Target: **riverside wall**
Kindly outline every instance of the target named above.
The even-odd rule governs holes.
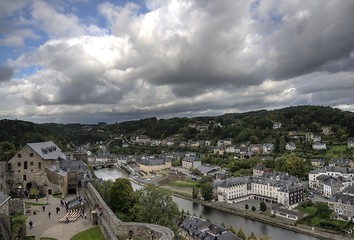
[[[152,224],[132,222],[123,222],[117,218],[117,217],[108,206],[95,188],[91,183],[88,183],[84,189],[83,187],[84,196],[87,201],[89,207],[91,211],[95,211],[98,215],[97,222],[102,232],[106,239],[114,240],[125,239],[132,237],[136,239],[172,240],[174,237],[174,233],[168,228],[161,226]]]

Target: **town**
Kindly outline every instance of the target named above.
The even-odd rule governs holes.
[[[229,128],[235,123],[226,124],[213,119],[204,124],[184,123],[185,129],[194,133],[193,139],[181,140],[180,134],[163,139],[152,138],[145,134],[114,134],[106,129],[110,126],[102,122],[95,126],[83,126],[82,132],[97,136],[110,136],[107,140],[93,141],[71,146],[68,151],[63,151],[55,141],[28,142],[16,150],[9,141],[1,144],[3,158],[6,154],[6,160],[1,161],[1,177],[0,181],[3,214],[8,216],[14,213],[11,201],[20,201],[58,195],[63,199],[69,196],[85,196],[79,199],[72,198],[68,215],[62,216],[60,222],[75,222],[81,214],[86,214],[91,224],[101,224],[103,219],[111,223],[110,209],[102,210],[102,200],[108,197],[100,190],[101,179],[96,176],[100,169],[115,168],[132,181],[143,186],[154,185],[167,190],[176,195],[247,217],[281,227],[284,222],[295,230],[309,235],[330,239],[337,234],[341,238],[353,236],[354,208],[354,163],[353,158],[354,138],[344,133],[345,139],[337,133],[342,131],[340,126],[330,124],[323,126],[317,123],[305,128],[314,131],[287,131],[287,122],[274,121],[266,131],[277,138],[262,143],[254,139],[259,137],[250,133],[247,142],[235,142],[235,138],[205,139],[206,132],[217,131],[222,132],[223,128]],[[179,231],[173,234],[168,228],[154,229],[148,230],[161,237],[178,234],[188,239],[198,236],[205,240],[207,236],[227,236],[231,239],[246,239],[242,229],[238,231],[220,223],[209,222],[201,216],[195,216],[189,213],[182,213],[177,224]],[[111,239],[110,235],[119,235],[111,224],[104,226],[107,238]],[[138,230],[126,227],[125,234],[141,234]],[[84,203],[97,214],[82,212]],[[2,124],[16,124],[12,121],[5,120]],[[300,226],[308,226],[308,230],[300,230]],[[308,155],[315,158],[304,158],[304,151]],[[194,136],[204,136],[204,139],[198,139]],[[17,213],[26,212],[20,208]],[[33,214],[30,209],[26,214]],[[95,196],[101,193],[102,198]],[[334,143],[340,141],[345,144]]]

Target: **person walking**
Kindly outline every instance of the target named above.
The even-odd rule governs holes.
[[[48,215],[48,216],[50,220],[51,213],[49,210]]]
[[[30,219],[29,224],[30,229],[34,228],[33,227],[33,223]]]
[[[42,209],[44,213],[45,210],[45,205],[42,205]]]

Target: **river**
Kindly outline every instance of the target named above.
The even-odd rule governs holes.
[[[173,199],[177,204],[180,210],[188,211],[190,214],[194,214],[197,216],[201,216],[205,219],[209,219],[211,221],[219,224],[224,223],[226,227],[232,226],[236,229],[242,228],[247,235],[250,235],[252,231],[256,236],[263,235],[267,235],[272,237],[272,240],[281,240],[285,239],[298,240],[319,240],[317,238],[294,232],[284,229],[266,224],[253,220],[249,219],[213,208],[207,207],[203,205],[181,198],[173,196]],[[106,180],[119,178],[124,177],[117,169],[113,168],[106,168],[95,171],[97,177]],[[132,181],[133,188],[136,189],[141,188],[141,186],[136,184]]]

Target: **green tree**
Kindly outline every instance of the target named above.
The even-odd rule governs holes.
[[[211,182],[206,182],[201,185],[201,191],[200,189],[201,195],[205,201],[209,201],[213,199],[213,190]]]
[[[304,177],[305,171],[304,165],[305,165],[304,161],[298,157],[295,153],[292,153],[286,157],[285,162],[285,171],[289,173],[291,175],[299,177],[299,178]]]
[[[240,228],[236,235],[240,238],[244,240],[248,239],[247,238],[242,228]]]
[[[332,210],[328,207],[327,203],[323,202],[316,202],[315,204],[316,210],[317,208],[315,215],[321,217],[325,218],[329,218],[332,212]]]
[[[265,212],[267,210],[267,206],[265,202],[263,200],[260,204],[260,211]]]
[[[193,186],[192,191],[192,197],[194,198],[198,198],[199,192],[199,190],[197,186]]]
[[[9,160],[15,155],[16,151],[14,144],[9,142],[0,142],[0,161],[5,161]]]
[[[37,196],[38,197],[40,192],[37,187],[32,187],[29,192],[29,193],[30,198],[33,198]]]
[[[173,230],[177,235],[177,221],[179,217],[179,211],[176,203],[172,199],[172,195],[163,189],[160,189],[154,185],[150,184],[144,188],[137,191],[139,198],[138,218],[138,222],[145,222],[165,226]]]
[[[135,217],[133,212],[134,206],[137,202],[137,198],[136,194],[133,189],[131,183],[129,179],[123,178],[119,178],[115,180],[115,181],[112,185],[109,192],[109,197],[107,203],[115,214],[122,220],[128,221],[132,221]]]

